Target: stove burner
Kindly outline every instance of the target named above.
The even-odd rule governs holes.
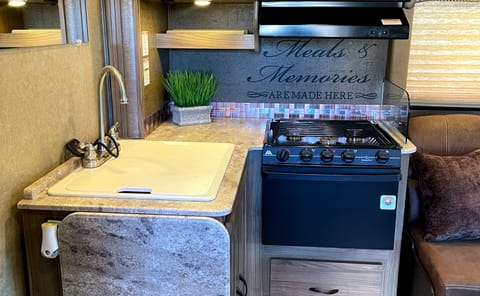
[[[363,132],[364,133],[365,133],[365,129],[355,128],[347,128],[346,130],[346,134],[347,136],[356,137],[361,137]]]
[[[299,135],[287,135],[286,138],[288,141],[296,142],[301,141],[303,137]]]
[[[266,142],[271,145],[279,145],[283,146],[292,145],[294,146],[305,145],[311,146],[316,145],[339,146],[344,145],[358,145],[376,147],[392,146],[395,143],[381,131],[377,124],[371,121],[363,120],[358,121],[338,120],[293,120],[282,119],[271,121],[269,135]]]
[[[334,145],[338,142],[338,138],[336,137],[332,137],[328,136],[326,137],[321,137],[319,142],[321,143],[319,144],[326,145]]]
[[[350,144],[363,144],[367,143],[372,139],[369,137],[365,138],[355,137],[347,137],[347,143]]]
[[[335,166],[341,165],[374,166],[399,166],[401,149],[399,145],[374,121],[360,120],[307,120],[277,119],[269,122],[264,143],[263,163],[278,165],[284,164],[306,166],[324,165]]]

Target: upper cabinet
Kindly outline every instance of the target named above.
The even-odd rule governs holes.
[[[213,1],[210,5],[203,7],[195,6],[193,1],[180,0],[169,2],[167,11],[168,25],[168,31],[157,33],[155,37],[156,48],[181,49],[247,49],[254,50],[258,48],[258,40],[256,15],[257,3],[254,1],[241,1],[229,0]]]

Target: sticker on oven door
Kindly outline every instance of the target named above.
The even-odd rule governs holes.
[[[396,196],[394,195],[381,195],[380,198],[380,209],[383,210],[395,210],[396,208]]]

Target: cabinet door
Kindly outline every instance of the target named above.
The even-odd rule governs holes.
[[[58,240],[61,260],[62,286],[64,295],[131,295],[153,296],[206,295],[225,296],[230,295],[230,256],[229,252],[230,240],[223,224],[214,218],[189,216],[76,212],[64,218],[58,230]]]
[[[332,262],[322,261],[271,259],[271,278],[270,295],[281,296],[312,296],[316,295],[357,296],[380,296],[382,276],[382,265],[378,264],[356,263]]]

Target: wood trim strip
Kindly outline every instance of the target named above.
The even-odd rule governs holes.
[[[185,49],[255,49],[255,36],[252,34],[226,34],[214,31],[212,32],[181,32],[171,33],[155,34],[156,48]]]

